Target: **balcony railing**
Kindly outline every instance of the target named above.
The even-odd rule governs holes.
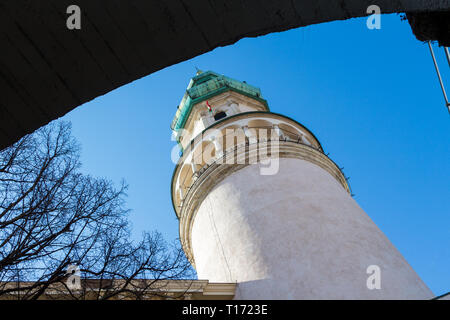
[[[284,129],[276,129],[272,126],[261,126],[257,127],[248,127],[234,128],[240,131],[241,142],[238,138],[236,132],[219,137],[223,141],[227,141],[227,137],[234,139],[233,146],[227,149],[216,150],[214,156],[201,164],[201,168],[197,169],[197,165],[193,154],[190,155],[190,152],[195,152],[199,143],[206,141],[213,143],[209,138],[200,140],[195,146],[191,145],[178,164],[183,165],[191,164],[191,170],[187,170],[183,177],[179,177],[180,181],[177,185],[180,193],[179,198],[179,207],[182,207],[184,198],[190,191],[195,181],[203,175],[212,165],[217,164],[227,165],[225,159],[231,154],[237,155],[242,152],[237,149],[245,147],[247,152],[252,145],[265,144],[276,140],[279,142],[289,142],[303,145],[313,149],[325,155],[321,147],[307,140],[304,135]],[[267,132],[262,138],[259,134],[256,136],[250,136],[245,132],[260,132],[261,128]],[[335,165],[345,177],[341,167]],[[204,150],[199,154],[203,157]],[[186,163],[187,158],[192,161]],[[272,134],[278,130],[278,134]],[[345,178],[347,182],[349,178]],[[238,139],[237,144],[235,139]]]

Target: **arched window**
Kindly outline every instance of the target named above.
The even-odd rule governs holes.
[[[217,121],[226,117],[227,116],[225,112],[221,111],[222,112],[219,112],[214,115],[214,119]]]

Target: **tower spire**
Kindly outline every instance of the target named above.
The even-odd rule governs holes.
[[[203,73],[202,69],[201,71],[197,66],[195,66],[196,72],[196,76],[197,76]]]

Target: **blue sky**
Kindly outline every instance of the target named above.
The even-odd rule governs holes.
[[[195,67],[223,74],[259,87],[273,112],[282,113],[297,120],[313,132],[331,158],[345,170],[358,203],[393,243],[436,295],[450,291],[450,118],[445,106],[427,45],[416,40],[408,24],[397,15],[382,16],[381,30],[368,30],[364,18],[316,25],[261,37],[244,39],[231,46],[221,48],[157,72],[113,91],[75,109],[63,118],[72,122],[74,135],[82,145],[83,172],[110,179],[117,183],[124,178],[129,185],[128,202],[134,237],[138,238],[143,231],[158,229],[169,240],[178,238],[178,223],[170,202],[170,184],[174,165],[169,157],[175,144],[171,139],[170,123],[191,77],[195,75]],[[442,48],[434,47],[447,85],[450,91],[450,72]]]

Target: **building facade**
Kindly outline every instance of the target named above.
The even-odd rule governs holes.
[[[199,278],[218,283],[237,283],[235,299],[429,299],[434,296],[399,252],[353,199],[346,178],[338,166],[325,155],[318,139],[305,127],[289,117],[271,112],[259,89],[240,81],[210,71],[198,73],[190,82],[172,124],[173,135],[182,151],[173,175],[171,189],[173,205],[179,221],[180,238],[187,257],[195,268]]]

